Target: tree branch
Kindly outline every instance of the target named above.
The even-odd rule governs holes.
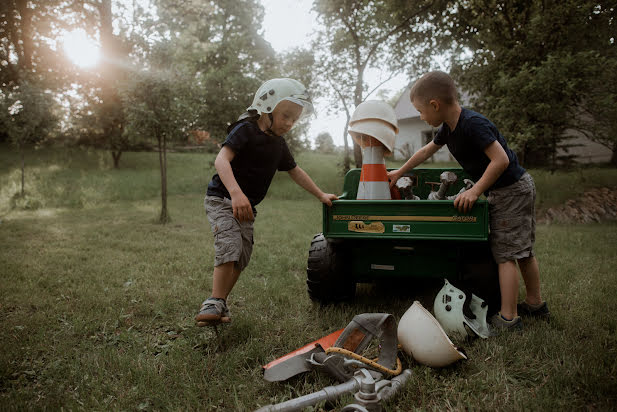
[[[366,65],[379,46],[390,37],[407,25],[409,21],[418,16],[424,13],[432,7],[435,3],[432,1],[421,8],[414,13],[410,15],[404,20],[396,26],[389,32],[378,38],[373,46],[369,51],[365,60],[364,66]]]
[[[399,74],[402,72],[399,70],[390,75],[388,78],[380,83],[372,90],[365,96],[365,100],[374,92],[380,87],[384,84],[391,80]]]

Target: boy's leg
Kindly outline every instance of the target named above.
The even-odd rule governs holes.
[[[513,319],[517,316],[517,306],[519,283],[519,276],[516,261],[512,260],[498,264],[500,290],[501,294],[501,307],[500,314],[508,320]]]
[[[241,272],[238,268],[235,262],[227,262],[214,268],[213,280],[212,297],[217,298],[226,299],[236,283],[239,277]]]
[[[233,216],[233,211],[230,200],[213,197],[206,197],[205,202],[207,214],[214,236],[214,246],[215,252],[212,293],[202,304],[198,314],[195,318],[198,326],[214,325],[223,322],[231,322],[226,300],[237,281],[243,268],[248,264],[252,250],[252,239],[253,227],[252,222],[238,222]]]
[[[535,256],[519,259],[518,262],[525,285],[526,291],[526,295],[525,302],[533,306],[541,304],[542,300],[540,291],[539,268]]]
[[[199,312],[195,318],[198,326],[212,326],[221,323],[230,323],[231,319],[226,300],[238,279],[241,272],[238,267],[237,262],[233,261],[224,263],[215,267],[213,277],[213,285],[211,297],[207,299],[203,302]]]

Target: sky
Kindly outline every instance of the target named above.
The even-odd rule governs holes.
[[[311,11],[312,0],[261,0],[265,10],[264,23],[264,37],[278,53],[294,47],[303,46],[310,42],[313,30],[317,27],[316,13]],[[343,135],[346,118],[344,113],[337,115],[327,115],[325,110],[327,103],[324,99],[315,101],[316,116],[312,119],[309,131],[309,137],[313,140],[320,132],[329,132],[336,145],[343,146]],[[403,90],[409,81],[402,76],[385,84],[384,88],[394,91]],[[367,82],[375,86],[379,83],[377,73],[367,73]]]

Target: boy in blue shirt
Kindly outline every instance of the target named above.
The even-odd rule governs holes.
[[[541,299],[538,264],[533,249],[535,238],[535,213],[534,206],[536,194],[533,179],[518,162],[516,155],[507,145],[506,141],[493,123],[480,114],[460,106],[457,99],[457,90],[452,78],[444,72],[436,71],[425,74],[412,87],[410,93],[411,102],[420,113],[422,119],[433,127],[440,127],[434,139],[414,154],[400,169],[388,173],[392,186],[407,171],[412,169],[429,158],[445,144],[462,167],[476,183],[472,188],[458,195],[453,204],[462,213],[469,211],[482,193],[486,194],[489,205],[491,250],[498,265],[501,297],[501,310],[490,319],[493,326],[499,329],[520,328],[522,324],[519,314],[546,318],[550,315],[546,302]],[[517,306],[519,283],[517,262],[526,287],[526,299]]]
[[[208,186],[205,204],[208,219],[214,235],[215,256],[212,292],[210,297],[204,301],[195,319],[198,326],[210,326],[231,321],[226,300],[244,268],[248,265],[253,246],[253,224],[257,212],[255,208],[264,198],[276,171],[286,171],[297,184],[315,196],[322,202],[330,206],[337,197],[333,194],[324,193],[296,163],[282,135],[290,130],[302,115],[312,111],[312,105],[305,87],[298,81],[286,78],[268,80],[257,91],[253,103],[239,120],[228,128],[228,136],[215,160],[215,167],[218,173],[214,175]]]

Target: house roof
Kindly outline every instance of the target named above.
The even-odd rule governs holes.
[[[403,92],[399,98],[394,108],[395,113],[398,121],[420,117],[420,114],[415,108],[412,104],[409,98],[409,93],[412,85],[408,85]]]

